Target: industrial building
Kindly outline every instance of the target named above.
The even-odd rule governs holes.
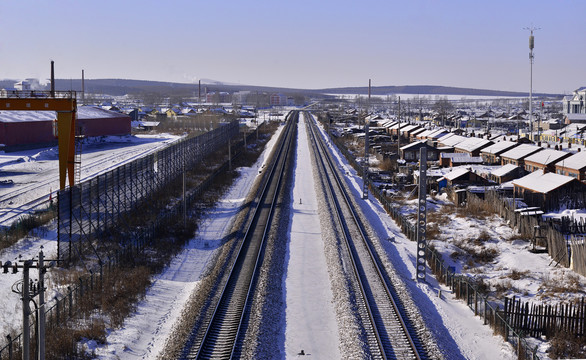
[[[57,141],[56,125],[57,114],[53,111],[0,111],[0,148],[6,151],[10,151],[56,145]],[[127,115],[90,106],[79,106],[77,110],[76,134],[91,137],[111,135],[127,135],[131,133],[131,118]]]

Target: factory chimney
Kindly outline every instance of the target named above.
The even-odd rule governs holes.
[[[55,61],[51,60],[51,93],[50,91],[51,97],[55,97],[55,84],[54,67],[54,62]]]

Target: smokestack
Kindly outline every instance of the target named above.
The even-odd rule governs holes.
[[[54,62],[55,61],[51,60],[51,93],[50,93],[52,97],[55,97],[55,85],[54,68]]]

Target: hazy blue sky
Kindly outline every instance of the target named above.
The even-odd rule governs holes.
[[[49,78],[50,60],[55,60],[56,78],[81,78],[81,69],[85,69],[86,78],[119,78],[170,81],[191,83],[203,78],[235,83],[302,88],[366,86],[370,77],[374,85],[437,85],[523,91],[529,91],[528,31],[522,28],[532,26],[542,28],[535,33],[533,89],[537,92],[569,92],[586,84],[586,1],[578,0],[492,0],[488,1],[466,0],[338,1],[226,0],[220,1],[162,0],[0,0],[0,79]]]

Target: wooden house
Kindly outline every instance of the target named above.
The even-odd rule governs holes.
[[[427,161],[439,161],[439,150],[429,145],[424,141],[417,141],[404,146],[400,148],[400,158],[408,162],[415,162],[419,161],[420,150],[423,146],[427,148]]]
[[[475,137],[470,137],[465,140],[456,144],[454,147],[456,153],[464,153],[469,155],[472,157],[479,157],[482,149],[487,147],[493,144],[493,142],[489,140],[484,139]]]
[[[480,156],[482,157],[486,164],[492,165],[493,164],[499,164],[501,163],[500,159],[500,155],[518,145],[516,142],[508,141],[500,141],[496,142],[489,146],[484,148],[480,152]]]
[[[524,165],[525,171],[529,172],[533,172],[539,170],[547,172],[555,172],[555,163],[556,163],[566,158],[571,156],[572,154],[568,152],[551,149],[545,149],[527,157],[524,161]]]
[[[509,164],[513,164],[524,168],[524,159],[529,156],[535,153],[543,150],[543,148],[534,145],[526,144],[521,144],[501,154],[501,164],[504,165]]]
[[[492,171],[491,171],[488,177],[492,181],[498,184],[500,184],[514,180],[519,178],[524,175],[523,170],[521,167],[511,164],[507,164],[497,169]]]
[[[558,174],[568,176],[577,179],[581,181],[586,181],[586,152],[578,152],[560,161],[555,164],[555,172]]]
[[[513,180],[514,190],[514,196],[523,198],[524,202],[530,206],[540,207],[545,212],[558,210],[561,208],[584,208],[586,205],[586,184],[572,177],[562,175],[553,173],[548,173],[538,170],[527,175],[519,179]]]

